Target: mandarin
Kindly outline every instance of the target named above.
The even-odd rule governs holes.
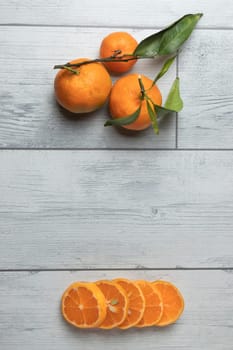
[[[128,58],[132,58],[131,56],[127,56],[127,54],[132,55],[138,44],[136,40],[133,36],[126,32],[113,32],[104,38],[101,44],[100,49],[100,58],[107,58],[115,55],[116,59],[120,58],[122,55],[126,55],[124,59]],[[130,60],[127,62],[105,62],[105,66],[113,73],[123,73],[129,71],[133,66],[136,62],[136,58],[135,60]]]
[[[109,74],[104,66],[100,63],[91,63],[77,67],[79,68],[72,67],[73,70],[76,70],[77,74],[74,73],[65,69],[60,69],[55,78],[54,85],[56,99],[61,106],[73,113],[85,113],[95,111],[104,105],[109,95],[112,86],[112,82]],[[90,60],[85,58],[81,58],[69,62],[73,65],[79,63]]]
[[[139,83],[139,77],[140,77],[144,86],[147,96],[152,100],[154,104],[161,106],[162,102],[162,98],[161,93],[159,89],[156,85],[153,85],[153,81],[147,77],[143,75],[133,74],[129,74],[129,75],[122,77],[116,81],[112,88],[110,95],[109,103],[110,113],[113,119],[126,117],[132,114],[139,108],[141,103],[141,109],[140,113],[138,117],[133,123],[126,125],[122,125],[122,127],[132,130],[143,130],[151,126],[151,120],[148,111],[145,98],[143,101],[142,98],[141,89]],[[153,109],[153,107],[150,101],[149,102]]]

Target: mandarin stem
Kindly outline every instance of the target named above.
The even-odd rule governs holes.
[[[141,77],[141,75],[138,76],[138,81],[140,86],[142,99],[143,101],[145,98],[145,90]]]
[[[69,62],[65,64],[60,65],[56,65],[52,68],[57,69],[66,69],[66,67],[80,67],[80,66],[89,64],[94,63],[114,62],[127,62],[132,60],[145,59],[149,58],[151,59],[156,57],[154,56],[136,56],[128,57],[128,55],[123,55],[121,56],[112,56],[104,58],[99,58],[91,60],[85,61],[79,63],[73,64]]]
[[[64,65],[63,68],[64,69],[65,69],[77,75],[78,73],[79,72],[69,67]]]

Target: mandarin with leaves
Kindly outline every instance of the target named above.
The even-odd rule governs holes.
[[[60,69],[55,78],[54,85],[56,99],[60,105],[69,111],[75,113],[86,113],[94,111],[103,106],[109,95],[112,86],[112,82],[109,74],[104,66],[100,63],[94,63],[81,65],[80,67],[73,66],[72,68],[68,67],[65,69]],[[71,64],[78,64],[89,60],[85,58],[81,58],[68,63]]]
[[[105,66],[113,73],[123,73],[129,71],[133,66],[136,62],[136,59],[132,59],[132,55],[136,48],[138,44],[135,38],[130,34],[126,32],[113,32],[106,36],[103,40],[100,47],[100,57],[104,59],[112,57],[112,62],[105,62]],[[122,61],[123,59],[125,60],[130,59],[127,61]],[[113,61],[115,57],[116,62]]]
[[[81,59],[61,65],[55,65],[53,69],[61,69],[55,79],[55,92],[57,100],[63,107],[74,113],[84,113],[93,111],[103,105],[107,98],[110,88],[110,77],[103,69],[102,62],[111,71],[117,73],[122,73],[128,71],[135,63],[137,59],[149,58],[153,59],[157,56],[177,55],[179,49],[190,36],[196,25],[202,16],[200,13],[185,15],[161,31],[151,35],[144,39],[138,44],[136,40],[128,32],[117,32],[111,33],[103,39],[100,49],[100,58],[89,60]],[[159,133],[157,119],[162,117],[166,114],[173,112],[180,112],[182,105],[179,95],[179,83],[177,79],[163,108],[160,108],[159,104],[155,104],[149,96],[144,93],[141,95],[143,102],[139,109],[135,111],[130,116],[123,117],[122,123],[113,123],[107,122],[106,125],[127,125],[129,129],[131,123],[137,119],[137,124],[141,124],[138,121],[139,112],[143,111],[145,105],[155,133]],[[156,80],[160,79],[167,71],[175,56],[168,60],[162,70],[155,79],[150,89],[155,88]],[[142,130],[147,127],[146,123],[142,126],[140,125],[132,126],[133,130]]]
[[[128,116],[132,116],[134,113],[138,113],[136,120],[131,123],[123,124],[122,123],[122,127],[132,130],[137,130],[137,131],[146,129],[151,126],[152,122],[148,108],[148,104],[153,110],[153,104],[161,106],[162,102],[162,96],[160,91],[157,85],[153,84],[153,81],[147,77],[143,75],[135,74],[129,74],[129,75],[122,77],[113,85],[110,96],[109,103],[110,113],[113,119],[124,118]],[[139,82],[140,78],[144,87],[146,96],[141,89]]]

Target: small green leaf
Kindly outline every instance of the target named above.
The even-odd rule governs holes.
[[[170,113],[178,112],[182,110],[183,106],[183,102],[180,95],[179,82],[179,78],[176,78],[174,82],[173,83],[165,103],[164,106],[164,107],[159,106],[155,104],[154,105],[155,110],[157,114],[157,118],[161,119],[166,115]]]
[[[167,98],[165,103],[164,106],[166,108],[174,111],[177,112],[181,111],[183,107],[183,102],[180,95],[180,81],[177,77],[173,83]]]
[[[148,57],[159,55],[167,55],[172,54],[177,52],[184,42],[188,39],[200,18],[204,15],[199,13],[197,14],[189,14],[184,16],[177,21],[161,31],[154,34],[148,37],[141,41],[134,51],[134,55],[139,56],[143,56]]]
[[[115,126],[127,125],[133,123],[138,117],[140,113],[141,109],[141,104],[140,107],[132,114],[128,116],[120,118],[108,120],[106,122],[104,125],[105,126],[117,125]]]
[[[147,108],[148,113],[150,117],[152,125],[153,128],[155,133],[158,134],[159,134],[159,128],[157,120],[157,116],[155,111],[151,106],[148,100],[146,100]]]
[[[155,105],[154,103],[154,108],[156,112],[157,116],[157,118],[160,122],[161,119],[164,119],[162,118],[168,114],[176,112],[175,111],[165,108],[161,106]]]
[[[116,299],[112,299],[110,303],[112,306],[117,305],[118,304],[118,300]]]
[[[174,57],[169,58],[164,64],[162,68],[155,78],[153,82],[152,86],[155,85],[158,80],[167,72],[174,61],[176,57],[177,56],[172,56]]]

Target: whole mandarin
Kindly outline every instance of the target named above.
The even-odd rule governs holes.
[[[60,69],[55,78],[54,85],[56,99],[61,106],[73,113],[86,113],[94,111],[101,107],[106,101],[109,95],[112,86],[112,82],[109,74],[104,66],[100,63],[92,63],[84,65],[77,68],[73,67],[71,68],[77,71],[77,75],[65,69]],[[71,64],[79,63],[90,60],[86,58],[81,58],[72,61]]]
[[[139,77],[141,77],[142,82],[144,86],[147,96],[152,100],[154,104],[161,106],[162,102],[162,97],[161,93],[159,89],[156,85],[152,85],[154,81],[143,75],[135,74],[129,74],[129,75],[122,77],[116,81],[112,88],[110,96],[109,103],[110,113],[113,119],[119,118],[126,117],[134,113],[138,109],[141,103],[141,110],[139,115],[137,119],[133,123],[126,125],[121,126],[125,128],[131,130],[143,130],[151,126],[151,120],[147,109],[146,100],[142,100],[141,90],[139,83]]]
[[[117,60],[122,55],[132,54],[136,48],[138,44],[135,38],[130,34],[126,32],[113,32],[104,38],[101,44],[100,49],[100,57],[105,58],[109,57],[113,55],[117,52],[119,52],[119,54],[115,56]],[[135,60],[130,60],[127,62],[106,62],[105,65],[108,69],[110,71],[114,73],[123,73],[129,71],[133,66],[136,62],[136,58]],[[133,57],[128,56],[129,59]]]

